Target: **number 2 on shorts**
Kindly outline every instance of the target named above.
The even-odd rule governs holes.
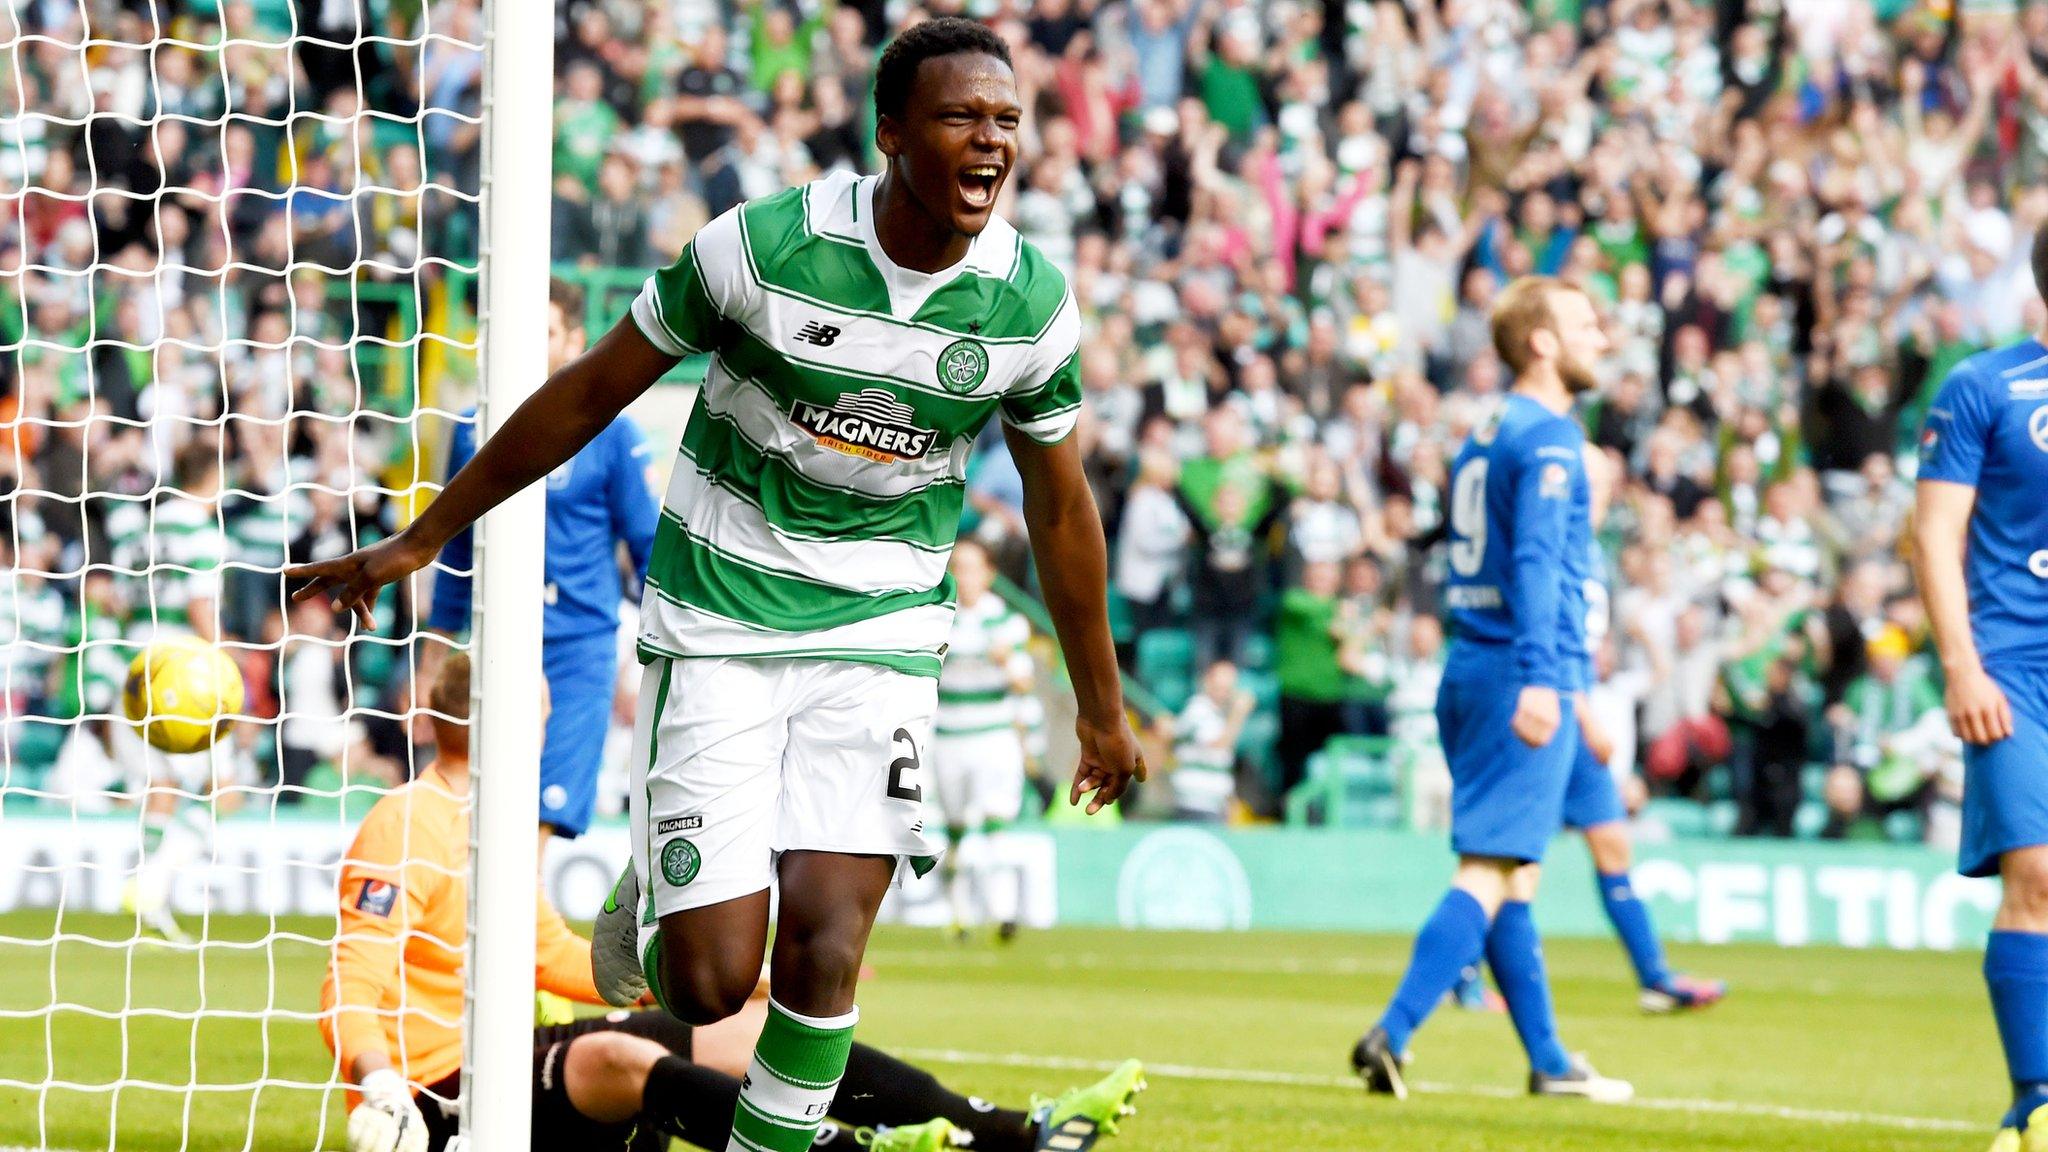
[[[909,755],[897,758],[891,762],[887,793],[891,798],[921,802],[921,788],[915,784],[904,784],[904,774],[917,772],[921,765],[916,744],[910,732],[904,728],[897,728],[892,736],[891,745],[900,742],[908,747]]]

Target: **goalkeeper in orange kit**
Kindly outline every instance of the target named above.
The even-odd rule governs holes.
[[[438,1152],[458,1130],[471,767],[468,762],[469,658],[458,653],[444,662],[430,696],[438,758],[419,778],[385,796],[367,815],[340,867],[340,928],[323,985],[320,1029],[353,1093],[346,1140],[349,1152]],[[662,1150],[671,1136],[708,1148],[726,1148],[741,1082],[767,1014],[765,981],[745,1010],[716,1024],[694,1028],[664,1013],[622,1011],[534,1031],[533,1131],[535,1147],[596,1152]],[[1054,1142],[1066,1117],[1095,1111],[1110,1079],[1022,1111],[1001,1109],[947,1090],[931,1074],[857,1043],[829,1115],[858,1132],[827,1125],[818,1132],[815,1146],[862,1144],[880,1152],[926,1152],[971,1144],[976,1149],[1018,1150],[1092,1145]],[[590,943],[570,929],[536,885],[536,987],[582,1003],[602,1003],[591,980]]]

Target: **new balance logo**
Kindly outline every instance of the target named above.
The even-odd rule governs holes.
[[[838,327],[810,321],[796,334],[798,339],[820,347],[831,346],[842,330]]]

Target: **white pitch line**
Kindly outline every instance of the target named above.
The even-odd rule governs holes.
[[[1195,955],[1157,955],[1092,952],[1058,952],[1030,957],[1031,965],[1047,970],[1172,972],[1198,974],[1300,976],[1321,977],[1398,977],[1406,971],[1406,956],[1371,959],[1329,957],[1304,960],[1292,957],[1211,957]],[[991,969],[1011,963],[1010,957],[991,951],[914,950],[870,949],[865,958],[883,972],[892,967],[920,969]],[[1743,991],[1795,992],[1812,996],[1829,996],[1839,990],[1837,982],[1821,979],[1744,979]]]
[[[1397,976],[1405,972],[1405,959],[1391,958],[1381,961],[1335,958],[1317,960],[1180,956],[1129,956],[1111,953],[1060,953],[1031,957],[1031,964],[1043,969],[1122,970],[1166,971],[1211,974],[1341,976],[1381,975]],[[867,952],[867,959],[879,968],[894,966],[926,968],[994,967],[1011,962],[1005,956],[992,952],[954,952],[875,949]]]
[[[1800,1122],[1836,1125],[1865,1125],[1917,1131],[1981,1132],[1985,1124],[1957,1119],[1807,1108],[1730,1101],[1639,1097],[1621,1106],[1661,1111],[1745,1115]],[[1270,1070],[1213,1068],[1146,1061],[1146,1075],[1229,1083],[1244,1083],[1361,1090],[1357,1077],[1294,1073]],[[1104,1072],[1117,1068],[1117,1062],[1011,1053],[1005,1054],[978,1053],[951,1049],[908,1048],[892,1050],[904,1058],[949,1064]],[[1514,1099],[1525,1094],[1502,1086],[1464,1085],[1409,1081],[1410,1088],[1420,1093]]]

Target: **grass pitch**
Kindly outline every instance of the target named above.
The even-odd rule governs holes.
[[[946,945],[932,931],[881,928],[869,955],[878,975],[863,988],[861,1038],[927,1065],[955,1088],[1006,1102],[1060,1090],[1131,1054],[1152,1069],[1140,1113],[1106,1152],[1317,1152],[1362,1149],[1509,1152],[1567,1150],[1981,1150],[2004,1103],[2004,1074],[1974,955],[1745,947],[1678,947],[1675,963],[1733,981],[1731,1000],[1696,1017],[1642,1017],[1620,950],[1611,940],[1551,941],[1546,948],[1565,1042],[1637,1086],[1639,1103],[1616,1107],[1522,1098],[1524,1064],[1505,1017],[1441,1009],[1416,1039],[1411,1077],[1422,1090],[1405,1104],[1365,1097],[1347,1073],[1347,1050],[1390,993],[1408,954],[1405,938],[1263,933],[1214,935],[1070,929],[1026,934],[1014,947]],[[76,1149],[339,1149],[342,1097],[328,1087],[333,1065],[311,1022],[331,922],[277,921],[275,929],[294,935],[252,948],[273,925],[261,918],[215,918],[203,952],[113,948],[83,940],[22,945],[50,934],[48,913],[0,915],[0,1145]],[[132,929],[120,918],[70,915],[63,924],[70,936],[125,938]],[[198,1022],[177,1017],[201,1005],[213,1014]],[[85,1008],[44,1013],[53,999]]]

